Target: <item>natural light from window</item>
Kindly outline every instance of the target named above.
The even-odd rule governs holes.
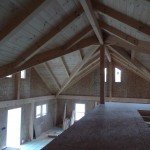
[[[121,82],[121,70],[117,68],[115,68],[115,82]]]
[[[77,121],[81,119],[85,114],[85,104],[77,104],[79,103],[75,104],[75,120]]]
[[[21,73],[21,78],[24,79],[26,78],[26,70],[22,70]]]
[[[107,68],[105,68],[104,71],[105,78],[105,82],[107,82]]]
[[[45,104],[43,105],[42,106],[42,116],[45,116],[47,113],[47,105]]]
[[[36,118],[42,117],[41,116],[41,105],[37,106],[36,107]]]
[[[9,76],[5,76],[8,78],[12,78],[12,75],[7,75]]]

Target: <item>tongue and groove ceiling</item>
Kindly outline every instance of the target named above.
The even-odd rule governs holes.
[[[91,0],[91,2],[87,0],[8,0],[1,0],[0,7],[0,76],[1,78],[27,68],[33,67],[50,90],[54,94],[58,95],[95,69],[100,66],[99,65],[100,44],[104,43],[105,47],[106,61],[116,61],[133,72],[150,82],[150,14],[150,2],[145,0]]]

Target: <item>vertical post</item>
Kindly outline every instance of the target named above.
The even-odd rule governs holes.
[[[33,134],[34,130],[33,132],[34,119],[34,113],[35,105],[33,101],[31,104],[30,118],[29,130],[30,140],[33,140]]]
[[[15,80],[16,84],[16,99],[19,100],[20,98],[20,89],[21,81],[20,83],[21,80],[20,75],[21,77],[20,72],[19,72],[15,75],[16,81]]]
[[[104,63],[105,57],[104,53],[105,55],[104,45],[100,47],[100,104],[104,104],[105,102],[105,100],[104,89],[105,91],[104,86]]]
[[[110,61],[109,66],[109,97],[112,98],[112,89],[113,77],[112,79],[113,75],[112,77],[113,71],[112,61],[111,63]]]

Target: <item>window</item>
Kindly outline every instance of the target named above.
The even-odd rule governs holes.
[[[117,68],[115,68],[115,82],[121,82],[121,70]]]
[[[105,68],[104,71],[105,78],[105,82],[107,82],[107,68]]]
[[[42,104],[44,105],[40,105],[36,106],[36,118],[40,118],[39,117],[47,115],[47,104]]]
[[[45,116],[47,113],[47,105],[45,104],[43,105],[42,106],[42,116]]]
[[[36,118],[42,117],[41,116],[41,105],[37,106],[36,107]]]
[[[12,78],[12,75],[7,75],[9,76],[5,76],[8,78]]]
[[[21,78],[24,79],[26,78],[26,70],[22,70],[21,73]]]
[[[75,120],[77,121],[81,119],[85,114],[85,104],[75,104]]]

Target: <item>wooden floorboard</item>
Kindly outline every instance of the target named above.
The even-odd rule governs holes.
[[[150,129],[146,123],[143,120],[138,111],[140,109],[145,110],[143,109],[150,110],[150,104],[143,104],[145,105],[139,104],[130,104],[118,103],[114,103],[110,102],[112,103],[107,103],[104,105],[97,106],[94,110],[77,122],[74,125],[64,132],[49,144],[45,147],[44,146],[43,150],[150,150]]]

